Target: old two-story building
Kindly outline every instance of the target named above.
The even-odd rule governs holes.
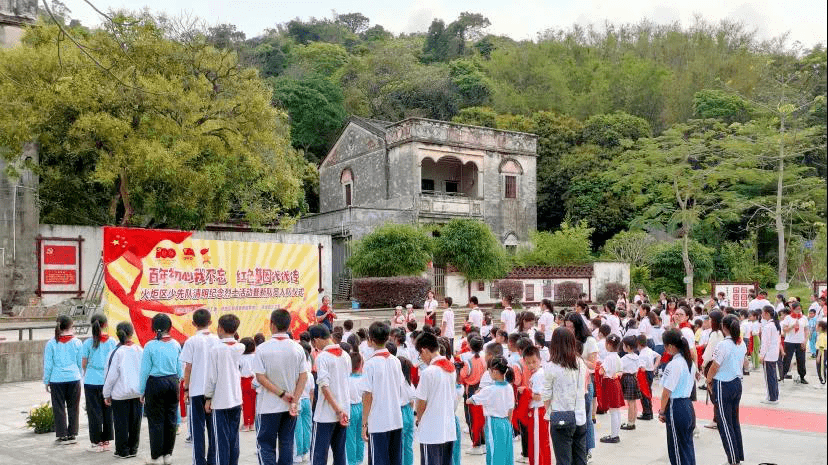
[[[344,272],[351,240],[358,239],[387,222],[418,225],[445,223],[454,218],[474,218],[487,223],[505,247],[515,247],[529,242],[529,232],[536,229],[536,165],[537,135],[416,118],[410,118],[396,123],[352,117],[320,166],[320,212],[301,218],[293,230],[298,233],[330,234],[333,238],[333,270],[335,275]]]

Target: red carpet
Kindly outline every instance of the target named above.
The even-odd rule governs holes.
[[[747,426],[758,426],[805,432],[824,433],[828,432],[828,415],[804,412],[762,407],[740,406],[740,424]],[[698,419],[713,420],[713,405],[709,403],[705,405],[704,401],[694,402],[695,411]],[[657,398],[653,398],[654,410],[659,408],[661,401]],[[699,391],[699,397],[704,398],[704,391]]]

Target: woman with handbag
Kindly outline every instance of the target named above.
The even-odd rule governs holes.
[[[549,419],[550,435],[557,465],[585,465],[587,461],[586,438],[586,427],[587,419],[585,405],[586,381],[588,371],[577,350],[577,345],[574,333],[566,328],[558,328],[552,333],[550,356],[550,363],[544,368],[545,378],[543,394],[544,405]]]

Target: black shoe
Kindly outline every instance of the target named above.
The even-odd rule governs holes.
[[[595,424],[597,424],[597,420],[594,416],[592,419],[592,423]],[[823,384],[825,384],[824,382]]]
[[[783,378],[786,379],[792,379],[792,375],[787,375]]]
[[[654,416],[650,415],[645,415],[644,414],[637,416],[638,421],[639,420],[646,420],[644,421],[652,420]]]
[[[804,379],[806,378],[801,378],[800,380],[800,384],[810,384]]]
[[[619,443],[620,441],[620,437],[616,436],[617,437],[606,436],[601,438],[598,440],[602,443]]]
[[[743,371],[743,376],[749,376],[750,374],[749,372],[745,371]]]
[[[625,430],[635,430],[636,428],[635,424],[631,424],[625,423],[620,426],[620,429]]]

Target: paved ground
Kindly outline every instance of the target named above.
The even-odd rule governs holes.
[[[828,463],[826,432],[828,421],[826,414],[826,389],[819,385],[815,375],[807,377],[812,384],[806,386],[795,384],[788,380],[781,388],[781,403],[770,408],[759,402],[765,396],[761,372],[755,372],[745,379],[745,390],[742,400],[742,419],[746,464],[768,463],[782,465],[823,465]],[[55,464],[62,463],[110,464],[116,461],[109,453],[93,454],[85,451],[88,439],[85,414],[81,413],[81,427],[78,445],[58,448],[52,445],[54,434],[36,435],[25,427],[26,412],[33,405],[47,401],[49,397],[39,382],[0,385],[0,402],[4,408],[0,409],[0,464]],[[656,421],[639,422],[637,431],[622,432],[622,442],[616,445],[599,444],[594,453],[594,464],[631,465],[668,464],[664,426]],[[727,462],[717,431],[700,428],[700,436],[695,440],[697,463],[707,465]],[[256,464],[254,433],[241,433],[241,464]],[[178,436],[173,463],[191,463],[191,447],[183,442],[183,434]],[[704,392],[696,408],[700,426],[712,417],[712,408],[704,404]],[[127,464],[141,464],[148,451],[146,426],[144,422],[139,458],[123,461]],[[609,420],[606,414],[598,417],[597,433],[598,437],[608,434]],[[481,465],[485,463],[484,457],[464,455],[462,461],[463,465]],[[808,362],[808,373],[816,373],[813,361]],[[464,434],[463,447],[467,447],[468,437]],[[657,394],[661,390],[656,386],[654,390]],[[419,458],[415,456],[415,463],[419,463]]]

